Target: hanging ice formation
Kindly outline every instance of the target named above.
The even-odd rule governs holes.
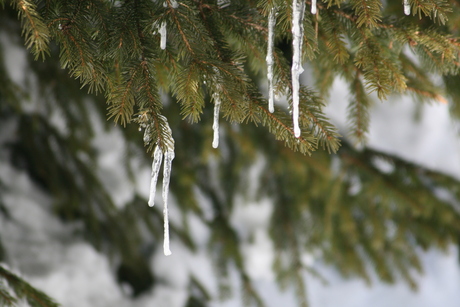
[[[411,9],[410,5],[409,0],[404,0],[403,3],[404,7],[404,11],[405,15],[410,15]]]
[[[151,179],[150,188],[150,192],[148,204],[151,207],[155,206],[154,205],[154,200],[156,192],[156,187],[158,176],[162,162],[163,154],[161,149],[158,145],[155,149],[154,154],[154,159],[152,165]],[[147,133],[147,128],[146,131]],[[144,140],[145,142],[145,137]]]
[[[212,144],[213,148],[217,148],[219,143],[219,114],[221,102],[220,98],[218,94],[214,94],[214,109],[213,126],[212,126],[214,134],[213,135],[213,140]]]
[[[303,20],[305,5],[304,1],[293,0],[292,6],[293,12],[292,24],[293,44],[293,60],[291,69],[292,79],[292,88],[293,110],[293,117],[294,133],[295,137],[300,137],[301,132],[299,125],[299,98],[300,86],[299,77],[303,70],[301,60],[303,37]]]
[[[222,9],[230,5],[231,4],[231,0],[217,0],[217,6],[221,9]]]
[[[316,14],[317,10],[317,6],[316,2],[317,2],[316,0],[312,0],[311,3],[311,14]]]
[[[163,51],[166,47],[167,30],[166,27],[166,21],[162,21],[161,25],[159,29],[159,32],[161,36],[160,46]]]
[[[166,139],[165,149],[163,149],[157,144],[154,151],[154,156],[152,166],[149,199],[148,204],[150,207],[154,207],[154,202],[158,177],[163,159],[164,155],[163,172],[163,188],[162,195],[164,206],[163,212],[164,218],[164,253],[166,256],[171,255],[169,244],[169,228],[168,205],[168,198],[170,178],[171,177],[172,161],[174,158],[174,141],[172,138],[172,132],[168,125],[166,125],[167,133],[170,138],[171,142]],[[145,144],[148,145],[151,141],[151,124],[147,122],[149,120],[147,115],[142,115],[140,127],[145,128],[144,139]],[[166,118],[161,115],[158,115],[163,118],[163,120],[167,123]]]
[[[175,156],[174,151],[167,151],[164,156],[163,177],[163,192],[162,194],[164,205],[163,213],[164,217],[164,244],[163,246],[165,256],[171,255],[169,244],[169,226],[168,203],[168,198],[170,178],[172,166],[172,161]]]
[[[274,62],[273,57],[274,33],[276,21],[276,9],[274,6],[270,11],[268,19],[268,44],[266,60],[267,66],[267,76],[269,88],[269,110],[272,114],[274,111],[274,97],[273,74],[273,66]]]
[[[174,159],[175,155],[173,150],[169,150],[164,153],[163,176],[163,189],[162,194],[164,209],[163,207],[164,223],[164,245],[163,247],[165,256],[171,255],[169,244],[169,227],[168,204],[168,198],[170,178],[171,177],[172,161]],[[150,189],[150,192],[148,204],[150,207],[154,206],[154,200],[156,192],[156,187],[158,176],[163,158],[163,153],[161,148],[157,145],[154,152],[154,158],[152,166]]]

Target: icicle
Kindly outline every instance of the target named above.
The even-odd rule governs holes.
[[[166,256],[171,255],[169,244],[169,228],[168,205],[168,199],[169,187],[172,165],[172,160],[174,159],[175,155],[173,151],[167,151],[165,154],[163,172],[164,170],[163,177],[163,192],[162,197],[163,195],[164,208],[163,212],[164,216],[164,253]]]
[[[303,33],[303,24],[302,24],[304,12],[304,1],[293,0],[292,6],[293,10],[292,28],[293,40],[293,61],[291,69],[292,79],[292,88],[293,110],[293,117],[294,133],[295,137],[300,137],[301,132],[299,125],[299,94],[300,86],[299,77],[303,70],[301,60],[302,49]]]
[[[410,15],[411,11],[411,7],[409,3],[409,0],[404,0],[403,4],[404,6],[404,11],[405,15]]]
[[[317,9],[316,0],[312,0],[311,3],[311,14],[314,14],[315,15],[317,11]]]
[[[167,35],[166,22],[164,21],[162,21],[161,26],[159,30],[160,36],[161,34],[161,39],[160,46],[163,51],[166,47],[166,39]]]
[[[272,114],[274,111],[274,98],[273,75],[273,66],[274,62],[273,57],[274,33],[276,21],[276,9],[274,6],[270,11],[268,21],[268,44],[266,60],[267,66],[267,76],[269,88],[269,110]]]
[[[212,148],[217,148],[219,143],[219,114],[221,102],[220,98],[217,94],[214,97],[214,101],[215,103],[214,108],[214,112],[213,125],[212,127],[214,132],[212,146],[214,147]]]
[[[219,9],[222,9],[230,5],[231,4],[231,0],[217,0],[217,7],[218,5]]]
[[[154,197],[155,199],[157,181],[160,168],[162,161],[163,154],[161,148],[157,145],[154,152],[154,159],[152,164],[151,181],[150,188],[150,192],[148,204],[151,207],[155,206],[154,205]]]
[[[147,125],[145,129],[143,138],[144,144],[149,144],[151,140],[151,130],[150,126]],[[141,131],[141,127],[139,127],[139,131]]]

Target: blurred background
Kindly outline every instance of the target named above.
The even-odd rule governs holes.
[[[308,157],[287,149],[263,128],[247,124],[235,125],[221,121],[221,143],[218,149],[212,149],[212,108],[205,109],[201,123],[192,125],[178,117],[179,109],[173,98],[164,94],[164,114],[168,117],[176,143],[176,158],[173,163],[170,200],[171,256],[163,256],[163,225],[161,193],[157,193],[156,207],[148,208],[151,161],[143,146],[143,131],[133,124],[121,128],[106,120],[105,97],[89,95],[58,65],[58,47],[52,47],[52,56],[43,61],[34,61],[25,48],[15,13],[6,8],[0,15],[0,261],[64,306],[188,306],[241,306],[245,303],[269,306],[353,307],[368,306],[458,306],[460,299],[460,276],[458,246],[460,236],[458,218],[460,167],[459,123],[449,116],[449,103],[421,103],[410,97],[391,97],[388,101],[375,103],[370,114],[370,130],[366,147],[358,146],[345,137],[338,154],[330,154],[321,149]],[[347,136],[346,98],[348,94],[346,85],[338,79],[329,98],[326,113],[342,135]],[[306,70],[303,83],[308,85],[311,74]]]

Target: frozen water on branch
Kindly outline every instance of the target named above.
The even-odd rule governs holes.
[[[214,112],[213,125],[212,127],[214,132],[212,146],[214,147],[212,148],[217,148],[219,143],[219,114],[221,102],[220,98],[217,93],[214,96],[214,104],[215,102],[214,108]]]
[[[160,48],[164,50],[166,47],[166,39],[167,35],[166,22],[164,21],[162,21],[159,31],[159,32],[161,36]]]
[[[145,129],[143,138],[144,144],[149,144],[151,140],[151,129],[149,125],[147,125]],[[139,131],[141,131],[141,127],[139,127]]]
[[[270,11],[268,21],[268,44],[266,60],[267,64],[267,76],[269,87],[269,110],[272,114],[274,111],[274,98],[273,75],[273,66],[274,62],[273,57],[274,33],[276,21],[276,9],[274,6]]]
[[[217,4],[220,9],[224,8],[230,5],[231,4],[231,0],[217,0]]]
[[[299,77],[303,70],[301,60],[303,37],[303,21],[305,5],[304,1],[293,0],[292,4],[293,14],[292,23],[293,45],[293,61],[291,69],[292,79],[292,89],[293,111],[293,115],[294,135],[299,138],[301,133],[299,125],[299,96],[300,86]]]
[[[160,169],[162,161],[163,154],[161,148],[157,145],[154,152],[154,159],[152,165],[151,179],[150,188],[150,192],[148,204],[151,207],[155,206],[154,205],[154,200],[156,192],[156,188],[158,176]]]
[[[404,6],[404,11],[405,15],[410,15],[411,10],[411,6],[410,5],[409,0],[404,0],[403,4]]]
[[[156,146],[154,152],[154,157],[152,165],[150,192],[148,204],[150,207],[154,206],[154,200],[155,198],[157,181],[164,155],[163,174],[163,189],[162,194],[164,205],[163,213],[164,215],[164,254],[167,256],[172,254],[169,247],[169,230],[168,207],[168,200],[170,177],[171,177],[172,161],[174,158],[174,140],[172,137],[172,132],[167,122],[167,119],[162,115],[158,115],[158,119],[161,119],[165,124],[164,128],[167,136],[162,139],[162,146],[160,146],[160,139],[157,140]],[[146,122],[149,118],[146,116],[141,118],[141,127],[146,127],[146,134],[150,126]],[[144,134],[144,141],[146,141],[146,137]],[[147,141],[150,141],[150,136]]]
[[[175,155],[173,151],[166,151],[165,154],[164,164],[163,171],[163,192],[162,196],[163,196],[164,207],[163,211],[164,219],[164,255],[171,255],[169,244],[169,228],[168,205],[168,199],[169,187],[172,165],[172,160],[174,159]]]
[[[316,0],[312,0],[311,3],[311,14],[316,14],[317,10]]]

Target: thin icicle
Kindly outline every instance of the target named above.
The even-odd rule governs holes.
[[[312,0],[311,3],[311,14],[314,14],[315,15],[317,11],[317,7],[316,0]]]
[[[212,127],[214,132],[212,146],[214,147],[212,148],[217,148],[219,143],[219,114],[221,102],[220,98],[217,93],[214,97],[214,104],[215,102],[214,108],[214,112],[213,125]]]
[[[154,197],[155,199],[157,181],[160,168],[162,161],[163,154],[161,148],[157,145],[154,152],[154,159],[152,164],[151,181],[150,188],[150,192],[148,204],[151,207],[155,206],[154,205]]]
[[[161,38],[160,46],[163,51],[166,47],[166,41],[167,35],[166,22],[164,21],[163,20],[159,29],[159,34],[160,32]]]
[[[217,0],[217,7],[218,5],[219,9],[222,9],[230,5],[231,4],[231,0]]]
[[[273,66],[274,62],[273,57],[274,33],[276,21],[276,9],[274,6],[270,11],[268,19],[268,44],[266,60],[267,66],[267,76],[269,88],[269,110],[272,114],[274,111],[274,98],[273,75]]]
[[[144,133],[143,139],[144,143],[145,144],[149,144],[151,140],[151,129],[149,125],[143,125],[146,126]],[[141,131],[141,127],[139,127],[139,131]]]
[[[411,13],[411,7],[409,1],[410,0],[404,0],[403,4],[404,6],[404,11],[405,15],[410,15]]]
[[[162,197],[163,195],[164,208],[163,212],[164,218],[164,255],[171,255],[169,243],[169,228],[168,205],[168,199],[169,187],[172,165],[172,161],[175,156],[174,151],[166,151],[165,154],[163,170],[163,192]]]
[[[293,44],[293,61],[291,69],[292,79],[292,88],[293,110],[293,117],[294,133],[295,137],[300,137],[301,132],[299,125],[299,96],[300,86],[299,77],[303,70],[301,60],[303,37],[303,19],[305,6],[304,1],[293,0],[292,6],[293,12],[292,24]]]

